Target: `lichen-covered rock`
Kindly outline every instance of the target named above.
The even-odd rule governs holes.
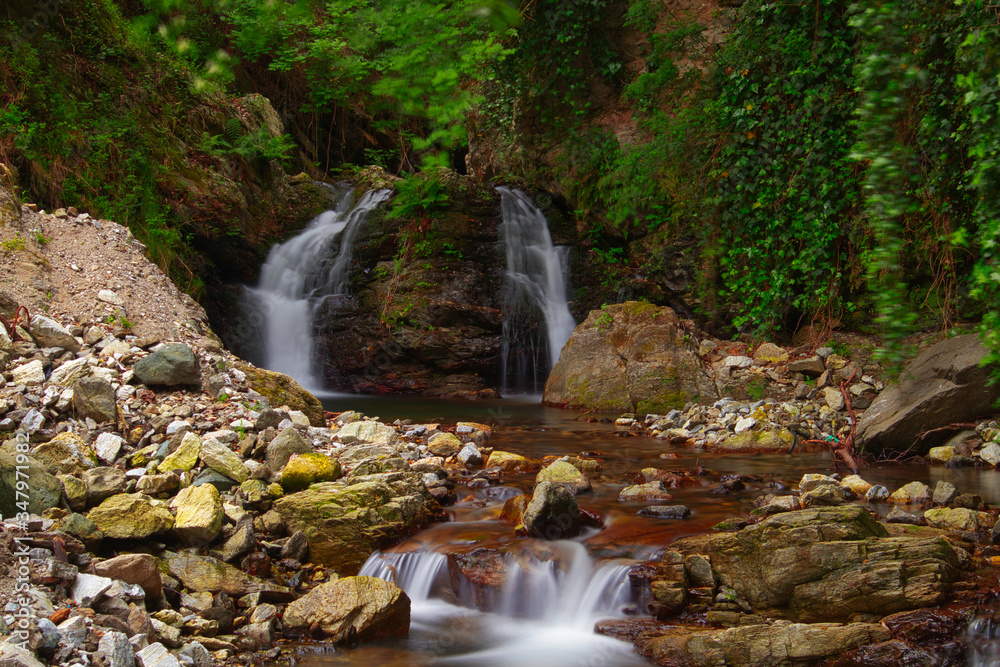
[[[435,456],[448,457],[453,456],[459,452],[463,443],[455,435],[448,433],[437,433],[428,440],[428,450]]]
[[[51,474],[80,474],[96,466],[98,461],[92,448],[85,443],[79,435],[71,432],[64,432],[57,435],[48,442],[37,445],[32,451],[32,456],[46,465]]]
[[[193,469],[197,462],[202,448],[202,441],[200,437],[191,432],[187,432],[182,437],[181,441],[174,452],[169,454],[157,465],[157,469],[163,472],[169,472],[175,470],[189,471]]]
[[[991,528],[996,521],[990,514],[966,508],[954,508],[942,507],[928,510],[923,514],[928,525],[937,528],[959,532],[974,531]]]
[[[931,498],[931,493],[928,486],[918,481],[914,481],[909,483],[898,489],[889,496],[887,502],[895,504],[922,504],[928,502]]]
[[[556,460],[537,474],[535,480],[536,484],[547,481],[561,486],[574,495],[587,492],[592,490],[592,485],[590,481],[577,467],[566,461]]]
[[[515,453],[498,450],[494,450],[489,456],[485,465],[486,468],[492,468],[496,467],[506,471],[525,470],[533,467],[534,463],[525,457]]]
[[[355,574],[373,551],[390,545],[421,526],[444,518],[440,506],[429,493],[417,473],[398,471],[342,479],[337,481],[314,484],[304,491],[287,495],[275,501],[274,508],[281,516],[290,532],[303,531],[309,543],[309,554],[311,562],[328,566],[342,576]]]
[[[340,462],[324,454],[312,452],[301,454],[293,454],[281,473],[281,485],[286,493],[292,493],[306,489],[313,483],[334,481],[342,475]]]
[[[563,350],[546,383],[543,400],[546,405],[620,412],[665,413],[690,401],[710,401],[716,398],[716,387],[709,374],[703,370],[695,349],[687,345],[677,314],[669,308],[638,302],[609,305],[590,312],[586,320],[576,328]]]
[[[87,518],[91,520],[106,537],[117,539],[142,539],[166,532],[173,527],[174,518],[165,503],[153,500],[142,494],[122,494],[110,497],[88,513]]]
[[[240,483],[246,481],[249,477],[249,472],[243,462],[242,458],[219,441],[213,438],[207,438],[201,445],[199,457],[207,467]]]
[[[30,455],[18,453],[15,439],[9,439],[0,446],[0,514],[5,517],[14,516],[24,509],[16,504],[24,499],[16,494],[18,481],[29,480],[28,495],[28,511],[39,515],[47,509],[58,506],[63,490],[63,486],[59,479],[48,472],[45,465]]]
[[[264,591],[290,597],[294,595],[290,589],[270,583],[259,578],[245,573],[235,567],[214,558],[187,553],[166,552],[163,556],[163,561],[170,575],[180,580],[185,587],[194,592],[223,592],[235,597]]]
[[[717,536],[708,544],[713,567],[723,583],[733,588],[756,609],[786,608],[801,620],[841,620],[857,613],[884,614],[936,604],[945,599],[966,560],[941,537],[888,537],[886,530],[857,505],[808,509],[779,514],[735,533]]]
[[[274,408],[286,405],[293,410],[298,410],[304,413],[309,419],[311,425],[317,427],[324,427],[323,408],[319,400],[288,375],[272,371],[241,364],[237,368],[246,375],[251,388],[266,398]]]
[[[731,436],[712,445],[711,450],[729,453],[788,453],[792,450],[792,446],[797,442],[796,436],[789,430],[782,428],[759,431],[748,430]],[[796,451],[810,451],[804,447]]]
[[[673,497],[662,485],[659,481],[655,481],[642,484],[629,486],[623,489],[619,494],[619,501],[624,502],[633,502],[657,500],[671,500]]]
[[[176,509],[174,531],[181,539],[192,543],[211,542],[220,532],[224,518],[223,506],[219,492],[216,487],[210,484],[183,488],[169,504]]]
[[[175,343],[162,348],[135,363],[133,370],[137,379],[147,386],[185,386],[199,385],[201,381],[201,373],[197,358],[192,350],[187,345],[180,343]]]
[[[320,585],[301,598],[288,605],[283,616],[283,622],[286,627],[303,631],[315,628],[321,631],[333,642],[364,641],[386,637],[406,635],[409,631],[410,615],[410,600],[400,588],[391,582],[375,577],[360,576],[344,578]]]
[[[579,508],[573,495],[562,486],[544,481],[536,486],[531,500],[524,511],[522,521],[525,528],[531,536],[549,540],[557,540],[572,537],[579,533],[581,526],[581,518]]]

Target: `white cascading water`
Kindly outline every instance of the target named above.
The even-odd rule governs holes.
[[[512,380],[514,389],[538,392],[547,372],[555,365],[575,326],[567,301],[568,266],[566,248],[553,245],[545,216],[524,192],[503,187],[496,187],[501,199],[502,220],[501,239],[505,247],[507,292],[503,338],[503,391],[507,392]],[[545,359],[539,359],[538,343],[519,341],[514,322],[517,312],[525,309],[540,312],[545,334],[544,345],[547,354]]]
[[[472,609],[474,597],[466,580],[460,580],[457,590],[449,574],[446,553],[423,550],[372,554],[359,573],[393,581],[407,593],[412,603],[411,636],[424,632],[433,637],[460,627],[463,640],[437,652],[432,664],[505,666],[590,664],[596,658],[601,665],[624,667],[647,664],[632,654],[631,645],[593,633],[595,620],[622,617],[624,608],[632,603],[628,575],[631,565],[618,562],[595,563],[582,544],[569,541],[544,543],[555,554],[551,560],[540,560],[530,552],[507,557],[505,583],[494,612],[486,613]],[[417,636],[416,644],[424,647],[429,640]],[[457,600],[461,607],[450,603]]]
[[[981,617],[976,619],[970,624],[967,634],[967,642],[968,646],[967,663],[969,667],[1000,667],[1000,625],[996,614],[992,617]]]
[[[258,286],[248,290],[263,315],[263,364],[266,368],[290,375],[309,391],[322,392],[323,384],[314,368],[313,337],[313,316],[324,298],[347,294],[352,250],[357,233],[369,213],[389,197],[391,190],[368,191],[355,206],[353,190],[344,187],[336,191],[340,198],[335,208],[319,215],[298,235],[272,248],[263,266]]]

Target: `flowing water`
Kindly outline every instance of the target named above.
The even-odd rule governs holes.
[[[568,264],[567,249],[553,244],[545,216],[522,191],[499,187],[503,220],[500,231],[506,258],[506,278],[502,347],[502,393],[539,393],[550,370],[558,360],[560,352],[576,326],[567,304]]]
[[[290,375],[306,388],[320,394],[324,387],[314,368],[313,335],[313,314],[325,298],[348,295],[348,284],[354,240],[367,215],[392,194],[390,190],[368,191],[356,204],[353,189],[342,187],[335,190],[338,201],[336,207],[319,215],[300,234],[273,248],[262,268],[259,286],[246,290],[256,309],[260,311],[263,319],[263,366]]]
[[[573,540],[550,542],[517,536],[511,525],[496,519],[506,499],[532,489],[534,473],[506,476],[502,485],[475,489],[460,484],[456,489],[459,502],[447,509],[451,521],[432,526],[397,546],[371,556],[362,573],[396,581],[413,600],[410,637],[363,644],[357,648],[318,653],[306,645],[298,657],[299,667],[436,665],[545,667],[649,665],[628,644],[593,633],[594,622],[636,613],[638,605],[628,584],[628,570],[636,563],[654,558],[680,536],[706,533],[722,519],[746,516],[755,496],[792,487],[805,472],[829,472],[833,460],[822,454],[727,456],[696,452],[644,437],[625,437],[610,423],[581,421],[577,412],[546,408],[529,398],[476,402],[461,402],[395,397],[341,397],[323,399],[328,410],[355,409],[388,421],[411,418],[414,423],[476,421],[496,425],[488,446],[537,458],[550,455],[584,454],[600,460],[602,468],[593,478],[594,492],[577,496],[580,507],[603,517],[604,528],[590,528]],[[687,471],[701,467],[708,472],[696,486],[673,489],[670,504],[684,504],[692,510],[690,518],[681,521],[640,517],[636,512],[648,503],[622,503],[617,494],[644,467]],[[951,481],[961,490],[981,494],[986,502],[1000,503],[1000,471],[944,468],[940,466],[881,464],[861,471],[866,480],[896,488],[915,479],[932,484],[939,480]],[[980,626],[976,632],[983,656],[975,666],[998,665],[993,626]],[[725,495],[712,494],[726,474],[754,475],[745,490]],[[887,514],[889,506],[875,508]]]

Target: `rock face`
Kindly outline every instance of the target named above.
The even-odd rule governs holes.
[[[543,481],[536,486],[531,500],[525,509],[522,520],[526,530],[532,536],[549,540],[564,539],[578,534],[581,526],[581,518],[579,508],[572,494],[562,486],[551,482]]]
[[[320,631],[335,643],[360,641],[408,634],[410,619],[410,601],[406,594],[393,583],[375,577],[360,576],[341,579],[323,584],[286,607],[283,621],[286,627],[303,631],[312,629]]]
[[[373,550],[387,546],[414,529],[441,518],[441,509],[415,473],[399,471],[345,478],[339,481],[314,484],[304,491],[284,496],[274,503],[274,508],[282,517],[291,532],[303,530],[308,541],[311,562],[329,566],[340,575],[355,574]]]
[[[709,548],[713,567],[723,583],[730,586],[755,608],[766,609],[787,607],[802,620],[817,621],[843,620],[857,613],[885,614],[939,603],[946,598],[964,560],[942,537],[888,537],[886,530],[858,506],[807,509],[780,514],[735,533],[721,536],[712,541]]]
[[[708,402],[716,398],[716,388],[709,375],[703,371],[696,351],[685,345],[679,317],[671,309],[638,302],[629,302],[607,306],[591,312],[585,321],[575,329],[546,383],[543,402],[554,406],[624,412],[665,413],[690,401]]]
[[[987,385],[990,369],[978,366],[987,352],[975,335],[963,335],[940,342],[918,355],[901,374],[901,383],[885,388],[859,420],[855,443],[864,451],[879,452],[887,449],[901,452],[913,445],[919,433],[944,425],[971,420],[990,414],[994,402],[1000,394],[1000,387]],[[914,453],[925,453],[951,434],[944,431],[938,439],[932,436],[921,440],[914,449]]]
[[[134,366],[135,377],[142,383],[151,386],[169,386],[198,385],[201,381],[201,374],[197,358],[193,352],[187,345],[177,343],[168,345],[140,360]]]

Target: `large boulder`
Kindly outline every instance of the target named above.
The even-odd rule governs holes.
[[[713,538],[708,547],[713,568],[723,584],[731,586],[756,609],[788,608],[799,620],[816,621],[844,620],[855,614],[885,614],[937,604],[945,599],[967,559],[940,536],[921,536],[889,537],[887,531],[860,506],[841,506],[806,509],[779,514],[735,533]]]
[[[543,481],[536,486],[531,500],[525,509],[522,519],[525,528],[531,536],[551,540],[566,539],[579,533],[581,526],[581,517],[579,508],[573,495],[562,486],[551,482]]]
[[[265,456],[268,467],[274,472],[280,472],[294,454],[303,454],[313,451],[310,443],[305,440],[294,427],[288,427],[280,432],[267,446]]]
[[[337,481],[314,484],[305,490],[282,497],[274,503],[274,508],[282,517],[290,533],[302,529],[308,541],[310,560],[315,563],[325,565],[342,575],[355,574],[373,551],[389,546],[421,526],[443,518],[441,507],[429,493],[416,473],[399,471],[345,478]]]
[[[311,425],[317,427],[324,427],[323,407],[319,400],[288,375],[243,364],[239,364],[238,369],[245,373],[251,388],[267,398],[271,405],[276,408],[285,405],[294,410],[302,411],[309,419]]]
[[[920,353],[903,371],[899,383],[887,386],[859,419],[855,442],[861,450],[875,452],[886,450],[903,451],[915,445],[913,452],[922,455],[951,435],[948,430],[917,440],[919,434],[947,424],[971,421],[992,413],[994,403],[1000,395],[1000,385],[988,386],[991,369],[979,366],[987,351],[976,336],[968,334],[945,340]]]
[[[285,493],[292,493],[306,489],[313,483],[333,481],[341,476],[341,466],[339,461],[321,453],[309,452],[307,453],[293,455],[281,473],[281,484]]]
[[[376,577],[358,576],[345,578],[323,584],[287,606],[283,618],[284,625],[290,629],[320,631],[335,643],[361,641],[408,634],[410,618],[410,600],[400,588],[391,582]]]
[[[665,413],[690,401],[709,402],[717,397],[717,391],[710,375],[702,368],[695,349],[686,343],[679,318],[672,309],[639,302],[626,302],[591,311],[586,320],[576,328],[563,350],[545,385],[543,401],[547,405],[618,412]]]
[[[141,493],[112,496],[90,511],[87,516],[106,537],[118,539],[143,539],[155,535],[165,533],[173,527],[174,518],[165,503],[153,500]]]
[[[181,343],[176,343],[165,346],[136,362],[133,368],[136,378],[142,383],[149,386],[166,386],[199,385],[201,381],[201,373],[197,358],[193,351],[186,345]]]

